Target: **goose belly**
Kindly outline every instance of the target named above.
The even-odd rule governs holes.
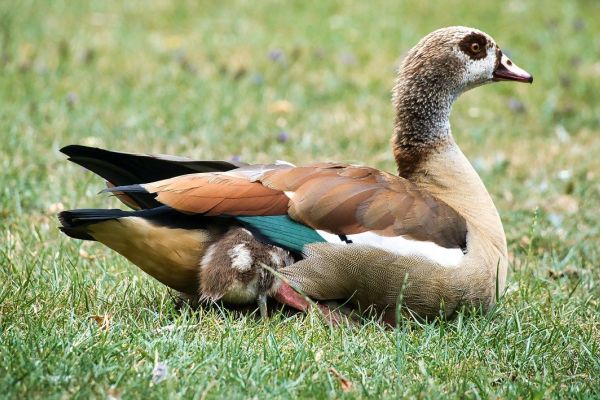
[[[341,236],[318,230],[318,232],[328,243],[347,245],[357,244],[370,245],[402,256],[423,257],[446,267],[457,267],[460,263],[465,254],[458,248],[447,248],[440,246],[433,242],[412,240],[399,236],[382,236],[372,232],[367,232],[349,235],[344,235],[345,241]]]

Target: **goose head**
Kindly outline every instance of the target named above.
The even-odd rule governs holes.
[[[396,110],[396,117],[392,141],[394,152],[400,175],[408,178],[413,174],[432,151],[454,141],[452,140],[449,117],[453,103],[461,93],[478,86],[497,81],[511,81],[532,83],[533,79],[529,73],[520,68],[505,55],[491,36],[477,29],[459,26],[437,29],[423,38],[407,54],[400,67],[396,84],[393,93],[393,103]]]
[[[427,35],[414,47],[409,51],[400,68],[399,81],[403,81],[411,85],[417,84],[456,97],[463,92],[478,86],[496,81],[511,81],[532,83],[533,77],[510,60],[502,51],[491,36],[477,29],[459,26],[453,26],[439,29]]]

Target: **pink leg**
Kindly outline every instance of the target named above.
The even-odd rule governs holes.
[[[310,304],[305,298],[295,291],[293,289],[288,283],[282,282],[279,287],[274,297],[278,301],[283,304],[287,305],[297,310],[302,312],[306,312],[309,308]]]
[[[294,290],[289,284],[282,282],[273,298],[279,302],[302,312],[307,312],[311,304],[301,295]],[[340,316],[326,306],[321,304],[316,304],[320,311],[328,322],[333,325],[339,325],[341,322]]]

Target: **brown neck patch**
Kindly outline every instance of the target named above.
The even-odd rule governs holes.
[[[394,139],[392,144],[394,157],[398,168],[398,172],[399,176],[404,178],[409,179],[417,173],[425,162],[429,153],[428,151],[423,151],[418,148],[413,148],[401,145]]]

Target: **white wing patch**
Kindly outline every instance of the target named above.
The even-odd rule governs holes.
[[[291,191],[284,191],[284,193],[290,200],[294,200],[293,199],[295,195],[295,192]]]
[[[346,238],[355,244],[365,244],[380,248],[399,255],[408,256],[419,256],[427,258],[443,266],[450,267],[457,267],[462,259],[464,255],[461,249],[455,248],[450,249],[438,245],[432,242],[419,241],[407,239],[401,236],[389,237],[378,235],[372,232],[365,232],[360,234],[346,235]],[[320,230],[316,231],[329,243],[342,244],[346,243],[337,235]]]

